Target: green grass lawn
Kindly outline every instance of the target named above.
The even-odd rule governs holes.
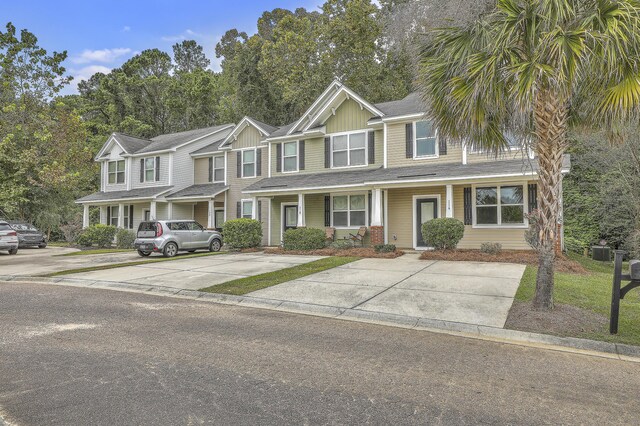
[[[322,259],[273,272],[266,273],[250,277],[238,279],[221,284],[201,289],[200,291],[225,294],[238,295],[242,295],[279,284],[301,278],[302,277],[330,269],[359,260],[357,257],[328,257]]]
[[[617,335],[609,335],[608,330],[608,320],[610,311],[613,271],[613,263],[605,263],[597,262],[579,255],[571,255],[570,257],[583,265],[590,273],[586,275],[563,273],[556,273],[555,280],[554,297],[555,303],[571,305],[605,316],[607,320],[606,329],[601,332],[582,333],[572,336],[635,345],[640,345],[640,289],[632,289],[620,303],[619,331]],[[536,267],[527,266],[516,295],[516,301],[531,302],[535,291]],[[628,270],[628,264],[624,264],[623,274]]]
[[[171,258],[147,258],[143,260],[109,264],[97,265],[88,267],[71,269],[48,274],[42,275],[44,277],[52,277],[75,274],[100,270],[105,270],[131,266],[135,266],[144,264],[165,262],[200,257],[224,254],[224,252],[200,252],[202,253],[184,254]]]
[[[107,248],[103,249],[95,249],[85,250],[74,252],[57,255],[55,256],[80,256],[100,254],[121,253],[126,252],[135,253],[135,250],[131,249],[124,249]]]

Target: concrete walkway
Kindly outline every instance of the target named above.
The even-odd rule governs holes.
[[[248,254],[224,254],[154,263],[74,274],[61,277],[92,282],[110,282],[134,284],[190,290],[195,290],[237,279],[274,271],[321,259],[317,256],[294,256],[268,255],[260,253],[250,253]]]
[[[503,328],[525,267],[523,265],[473,262],[421,261],[416,254],[408,254],[395,259],[366,259],[248,294],[251,297],[321,305],[366,311]]]

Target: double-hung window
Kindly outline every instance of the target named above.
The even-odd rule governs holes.
[[[340,167],[359,166],[366,165],[367,158],[366,151],[366,132],[359,132],[343,135],[337,135],[332,137],[332,166],[336,168]]]
[[[437,132],[433,127],[431,122],[427,121],[419,121],[414,123],[415,129],[414,128],[415,139],[414,156],[415,158],[434,157],[438,156]]]
[[[241,217],[243,218],[252,219],[253,211],[253,201],[251,200],[242,200],[241,205]]]
[[[225,165],[224,156],[216,156],[213,160],[213,182],[223,182],[225,179]]]
[[[114,205],[109,208],[110,213],[109,222],[108,224],[117,227],[119,224],[119,218],[121,214],[123,217],[123,228],[127,229],[131,229],[130,226],[131,222],[130,213],[130,209],[131,209],[130,205],[123,205],[122,211],[120,211],[119,205]]]
[[[511,186],[476,187],[475,191],[476,195],[476,225],[495,225],[516,226],[525,224],[525,201],[524,186],[520,185],[514,185]]]
[[[119,214],[120,214],[118,205],[116,205],[110,207],[110,221],[109,225],[115,226],[117,227],[118,226],[119,218]]]
[[[283,172],[293,172],[298,171],[298,142],[296,141],[294,142],[288,142],[283,144]]]
[[[156,173],[156,161],[155,157],[144,158],[144,178],[145,182],[151,182],[155,181]]]
[[[355,227],[366,226],[367,212],[366,194],[358,194],[356,195],[347,195],[333,196],[332,205],[332,219],[334,227]]]
[[[123,184],[125,181],[125,160],[119,160],[117,161],[108,161],[108,184]]]
[[[242,177],[246,178],[249,177],[256,177],[256,149],[251,149],[242,151]]]

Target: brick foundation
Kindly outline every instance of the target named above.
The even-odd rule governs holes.
[[[384,227],[382,226],[371,226],[369,230],[370,233],[371,245],[384,244]]]

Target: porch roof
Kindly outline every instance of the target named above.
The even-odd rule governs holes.
[[[322,190],[336,188],[360,187],[378,185],[465,180],[477,178],[496,178],[510,176],[531,176],[536,174],[538,169],[537,160],[526,161],[521,159],[515,160],[504,160],[475,163],[465,165],[456,163],[442,164],[425,164],[413,166],[390,168],[361,169],[346,171],[338,171],[310,174],[294,174],[263,179],[245,188],[243,193],[264,193],[287,192],[301,190]],[[569,172],[570,160],[567,154],[563,163],[563,172]]]
[[[86,196],[76,200],[76,203],[100,202],[122,200],[145,199],[153,199],[165,193],[173,188],[173,186],[164,186],[160,187],[156,187],[138,188],[129,190],[102,192],[97,192]]]
[[[206,184],[201,184],[193,185],[170,194],[165,197],[172,200],[183,198],[183,199],[204,198],[214,197],[219,194],[227,190],[229,188],[223,183],[210,183]]]

